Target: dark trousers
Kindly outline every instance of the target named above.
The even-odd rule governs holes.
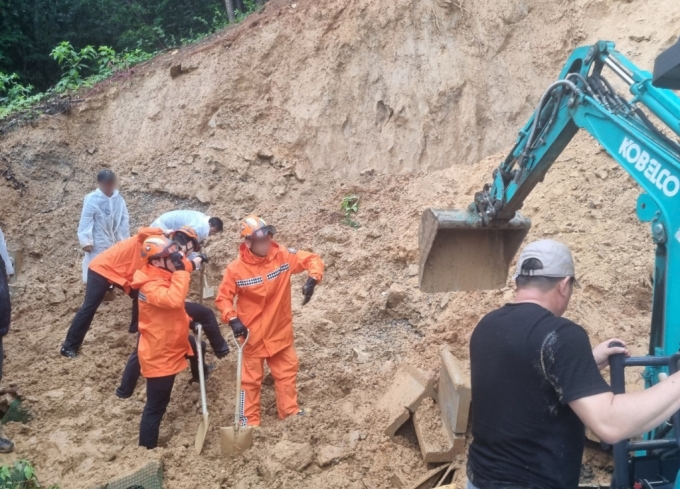
[[[229,348],[219,329],[219,325],[212,310],[204,306],[186,301],[185,306],[186,313],[196,322],[203,326],[203,330],[210,343],[214,353],[219,358],[223,357],[229,352]],[[133,394],[141,373],[137,352],[137,347],[129,357],[123,373],[120,386],[116,390],[116,394],[122,398],[128,398]],[[196,346],[194,337],[190,335],[189,340],[195,355],[189,358],[191,372],[193,378],[198,378],[198,364],[196,354]],[[205,342],[202,341],[202,350],[205,366]]]
[[[152,449],[157,447],[161,421],[166,411],[170,400],[175,378],[175,374],[170,376],[151,378],[147,379],[147,400],[142,415],[140,426],[139,445],[148,449]]]
[[[62,347],[68,350],[78,351],[90,327],[96,312],[111,284],[106,278],[88,268],[86,289],[84,302],[73,319]],[[130,330],[137,330],[138,316],[138,303],[137,301],[138,291],[132,289],[129,295],[133,300]]]
[[[123,373],[120,386],[116,390],[117,397],[128,398],[132,396],[136,387],[138,380],[141,375],[141,368],[138,356],[137,347],[129,357]],[[199,369],[197,353],[196,341],[194,337],[190,335],[189,340],[194,355],[188,358],[193,379],[199,379]],[[205,368],[205,353],[206,343],[201,340],[201,344],[204,368]]]

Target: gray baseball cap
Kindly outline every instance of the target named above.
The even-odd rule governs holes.
[[[527,245],[520,254],[514,279],[521,275],[528,276],[540,276],[556,278],[573,277],[575,280],[575,274],[573,258],[569,249],[565,244],[554,240],[547,239],[533,242]],[[539,260],[544,265],[542,269],[533,270],[522,272],[522,265],[526,260],[532,258]]]

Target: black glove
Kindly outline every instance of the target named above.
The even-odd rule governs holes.
[[[185,270],[185,265],[183,259],[183,254],[179,252],[174,252],[169,255],[169,257],[174,266],[176,270]]]
[[[235,318],[231,320],[230,319],[229,324],[231,327],[235,337],[245,337],[248,335],[248,331],[246,327],[239,318]]]
[[[312,296],[314,292],[315,287],[318,283],[316,279],[309,277],[303,286],[302,291],[304,298],[302,305],[306,305],[310,301]]]
[[[209,259],[207,255],[205,254],[200,254],[198,256],[201,260],[203,265],[209,263]]]
[[[198,323],[194,321],[190,321],[189,326],[190,330],[194,333],[197,334],[197,325]]]

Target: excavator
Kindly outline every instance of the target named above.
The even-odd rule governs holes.
[[[578,48],[573,51],[556,81],[544,92],[533,115],[522,129],[510,153],[493,172],[491,183],[486,183],[466,210],[427,209],[422,214],[419,233],[419,285],[423,292],[463,291],[501,288],[507,284],[509,266],[531,227],[531,221],[519,212],[527,196],[543,179],[555,161],[580,129],[585,129],[642,188],[635,207],[639,221],[650,223],[655,252],[649,355],[627,358],[617,354],[610,359],[612,388],[615,393],[625,393],[625,367],[644,367],[645,387],[649,388],[678,370],[680,358],[680,146],[676,139],[680,135],[680,98],[673,92],[680,89],[680,41],[656,57],[653,75],[641,69],[615,49],[613,42],[600,41],[595,44]],[[611,486],[615,489],[633,488],[680,489],[680,417],[680,412],[641,439],[621,441],[613,446],[614,469]],[[631,96],[625,97],[614,88],[627,86]]]

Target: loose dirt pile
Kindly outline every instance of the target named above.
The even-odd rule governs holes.
[[[28,400],[36,418],[28,425],[8,424],[7,432],[17,443],[16,456],[34,461],[44,483],[61,483],[63,488],[89,488],[156,458],[165,462],[165,488],[275,487],[386,488],[396,480],[411,482],[427,471],[412,436],[393,444],[383,435],[374,406],[402,361],[426,370],[437,370],[442,344],[465,361],[470,333],[482,315],[513,297],[511,284],[499,291],[426,295],[417,290],[417,234],[420,212],[426,207],[465,207],[484,183],[573,47],[602,38],[616,40],[620,49],[646,68],[680,28],[680,4],[673,0],[548,2],[544,1],[361,0],[329,2],[272,0],[264,12],[198,46],[156,58],[123,81],[95,90],[72,114],[42,119],[1,139],[2,151],[17,178],[29,185],[23,196],[8,184],[0,187],[1,223],[11,249],[22,249],[25,255],[11,334],[6,339],[5,383],[16,383]],[[236,220],[249,212],[259,212],[278,227],[280,243],[321,253],[328,271],[311,304],[301,308],[302,276],[294,279],[296,344],[300,360],[300,400],[314,415],[283,422],[277,421],[271,376],[265,379],[263,428],[256,433],[255,446],[240,460],[221,458],[217,429],[233,423],[234,355],[220,362],[207,387],[212,426],[202,456],[193,453],[193,439],[200,415],[198,386],[188,386],[188,374],[180,374],[161,432],[161,448],[150,453],[135,446],[145,394],[142,383],[131,400],[119,401],[113,393],[136,338],[127,333],[130,300],[122,296],[100,309],[77,361],[66,361],[57,351],[83,295],[76,229],[83,196],[93,188],[95,171],[108,166],[119,174],[134,226],[147,224],[166,209],[194,208],[225,219],[227,231],[208,243],[210,281],[216,284],[237,249]],[[646,354],[651,301],[650,268],[654,254],[648,229],[634,218],[637,184],[586,135],[579,135],[528,200],[523,211],[534,219],[530,238],[552,237],[571,246],[583,288],[576,293],[568,316],[586,326],[594,343],[618,335],[628,341],[634,354]],[[607,484],[608,457],[590,450],[585,457],[584,480]],[[360,196],[359,229],[341,224],[340,200],[348,193]]]

